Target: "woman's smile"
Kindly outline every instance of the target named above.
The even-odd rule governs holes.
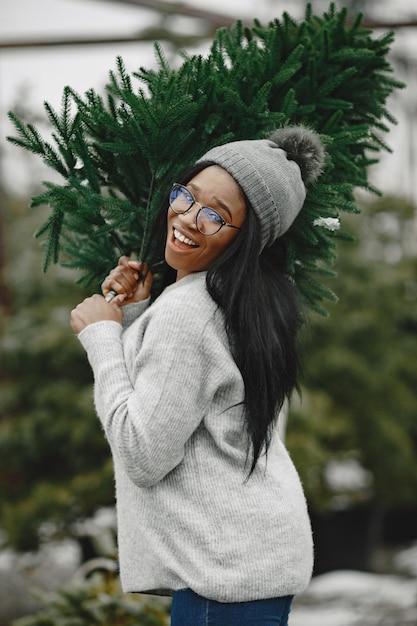
[[[186,249],[190,247],[198,247],[198,243],[193,240],[179,230],[178,228],[174,227],[173,230],[174,243],[180,247],[182,249]],[[184,243],[186,247],[179,245]]]

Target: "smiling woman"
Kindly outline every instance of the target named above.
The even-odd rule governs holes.
[[[307,184],[315,182],[322,170],[325,152],[317,135],[304,127],[277,130],[269,139],[235,142],[212,149],[181,176],[169,192],[153,228],[152,243],[155,256],[165,247],[165,289],[149,307],[152,277],[145,264],[123,257],[101,286],[105,297],[112,289],[118,294],[111,304],[98,294],[82,302],[72,313],[71,324],[87,352],[94,374],[96,408],[112,450],[116,475],[120,571],[124,591],[173,594],[171,626],[222,625],[259,626],[286,625],[293,596],[305,589],[311,577],[313,560],[311,530],[303,491],[296,471],[276,430],[279,411],[298,383],[297,332],[302,316],[298,293],[283,269],[281,238],[303,207]]]
[[[246,215],[246,203],[241,189],[231,175],[219,166],[214,165],[204,169],[193,177],[183,189],[187,191],[192,190],[193,194],[188,193],[188,197],[183,193],[179,197],[178,192],[170,195],[170,208],[167,219],[168,225],[168,233],[165,251],[165,258],[168,265],[177,271],[177,280],[193,272],[207,270],[215,259],[225,250],[238,235]]]

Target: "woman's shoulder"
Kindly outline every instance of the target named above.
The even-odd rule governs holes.
[[[157,299],[154,304],[157,307],[169,308],[171,310],[178,312],[184,311],[184,313],[195,313],[212,315],[215,310],[217,310],[218,306],[208,292],[206,284],[206,272],[197,272],[189,275],[174,283],[167,287]]]
[[[166,288],[146,312],[146,324],[157,325],[160,333],[161,326],[168,335],[174,327],[179,336],[184,336],[198,340],[204,338],[204,342],[214,335],[224,335],[224,318],[222,312],[207,290],[206,281],[206,272],[199,272],[185,277]]]

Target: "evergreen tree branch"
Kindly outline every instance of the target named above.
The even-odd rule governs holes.
[[[97,286],[121,251],[137,251],[141,257],[148,244],[150,226],[165,194],[179,173],[213,146],[229,141],[264,137],[275,128],[288,124],[306,124],[320,133],[327,148],[327,166],[316,188],[309,190],[303,210],[284,238],[287,254],[287,271],[297,282],[312,306],[321,309],[328,290],[319,287],[313,277],[332,265],[335,255],[335,240],[344,236],[341,232],[324,232],[313,224],[319,218],[339,219],[343,212],[357,212],[353,191],[356,186],[376,192],[368,182],[368,169],[389,147],[382,137],[395,120],[386,107],[390,93],[403,86],[393,76],[387,57],[393,38],[392,32],[375,39],[359,15],[349,24],[346,9],[337,10],[333,3],[323,15],[314,15],[311,5],[307,6],[304,20],[297,22],[287,13],[263,27],[257,19],[252,27],[237,22],[233,27],[220,29],[215,36],[208,57],[183,55],[183,64],[176,71],[170,67],[160,45],[154,45],[158,66],[156,70],[141,69],[129,76],[121,57],[117,58],[115,71],[110,72],[104,98],[91,89],[82,97],[69,87],[64,90],[61,115],[45,104],[46,114],[53,129],[52,138],[55,145],[44,141],[35,127],[9,114],[18,136],[8,138],[12,143],[37,155],[64,178],[64,185],[46,185],[46,191],[33,199],[32,207],[46,202],[52,208],[51,216],[37,234],[46,240],[44,265],[59,261],[83,269],[86,283]]]

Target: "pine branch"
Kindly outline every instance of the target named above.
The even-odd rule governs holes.
[[[320,218],[340,219],[342,213],[359,211],[352,195],[355,186],[374,191],[368,181],[368,167],[377,161],[380,153],[390,149],[382,137],[395,120],[386,107],[390,93],[403,86],[393,76],[387,57],[393,38],[392,32],[378,39],[366,28],[360,15],[349,25],[346,9],[338,10],[332,3],[323,15],[315,15],[308,4],[303,22],[296,22],[287,12],[264,27],[256,20],[251,28],[239,22],[229,29],[223,28],[216,33],[208,57],[184,55],[179,69],[171,69],[160,45],[155,43],[157,70],[140,69],[129,76],[121,57],[117,58],[103,97],[91,89],[81,96],[68,86],[64,91],[60,115],[45,102],[45,111],[52,128],[53,144],[45,141],[33,125],[23,123],[11,112],[10,117],[18,135],[8,141],[35,154],[64,178],[64,185],[46,184],[46,191],[33,199],[32,207],[45,203],[51,207],[51,216],[37,234],[45,240],[45,267],[58,260],[83,272],[81,279],[86,284],[97,285],[122,251],[136,250],[140,255],[149,247],[150,226],[167,190],[179,173],[213,146],[234,140],[264,137],[275,128],[288,124],[304,123],[320,132],[327,149],[327,167],[315,189],[308,190],[305,207],[282,241],[287,251],[287,269],[313,307],[322,309],[321,301],[333,296],[312,277],[330,268],[335,256],[336,240],[345,237],[340,231],[329,232],[313,223]]]

